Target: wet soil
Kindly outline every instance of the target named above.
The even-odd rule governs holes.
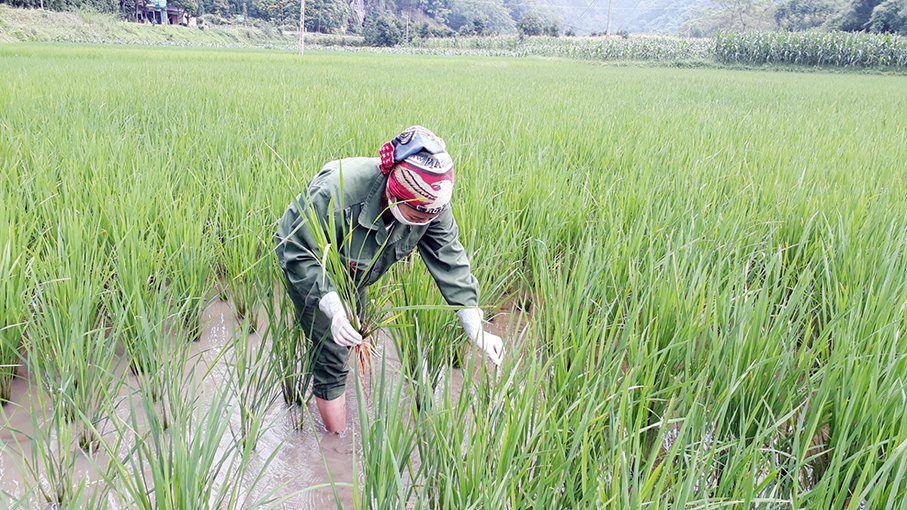
[[[352,371],[347,386],[348,412],[348,430],[340,435],[326,432],[313,399],[305,407],[285,405],[280,397],[266,413],[267,428],[260,438],[256,450],[259,457],[251,462],[250,473],[258,473],[267,458],[274,452],[278,452],[267,468],[252,497],[257,497],[270,493],[278,500],[285,499],[275,508],[298,509],[337,508],[338,503],[344,508],[353,508],[352,488],[354,473],[362,473],[361,465],[354,468],[360,448],[355,438],[359,425]],[[28,508],[42,507],[43,497],[34,489],[35,481],[22,462],[30,459],[34,426],[31,410],[41,416],[34,388],[27,372],[23,370],[13,384],[11,402],[3,407],[0,423],[0,508],[8,504],[4,492],[15,500],[26,498]],[[216,299],[207,310],[204,319],[206,325],[200,341],[190,345],[190,358],[199,362],[193,365],[196,373],[209,372],[203,382],[200,406],[208,405],[216,387],[223,387],[226,370],[218,365],[218,355],[238,329],[229,304]],[[75,446],[75,479],[102,480],[94,466],[102,463],[96,458],[93,462]],[[124,398],[137,387],[134,375],[121,371],[127,382],[122,392]],[[331,483],[332,479],[336,484],[337,497],[331,487],[311,488]],[[250,341],[255,344],[261,342],[260,333],[254,333]],[[238,412],[230,422],[238,430]],[[122,406],[117,413],[126,416],[129,411]],[[228,431],[224,444],[232,440]]]
[[[275,508],[289,509],[354,508],[352,486],[355,476],[363,477],[358,409],[354,378],[355,370],[351,370],[347,385],[347,431],[338,435],[326,431],[313,399],[304,405],[287,406],[279,396],[266,413],[267,428],[259,439],[256,449],[258,457],[251,462],[249,473],[258,474],[268,457],[277,452],[252,494],[253,499],[269,494],[280,502]],[[11,402],[3,407],[0,416],[0,508],[21,499],[27,508],[49,507],[35,486],[35,476],[26,469],[23,460],[30,459],[35,423],[33,415],[41,416],[35,387],[26,370],[13,383]],[[229,303],[215,299],[206,311],[201,339],[190,346],[190,358],[199,362],[193,365],[197,379],[203,380],[200,406],[207,406],[218,388],[225,387],[227,371],[218,355],[235,334],[238,327]],[[105,464],[101,457],[90,458],[74,446],[76,471],[74,478],[100,482],[102,478],[94,466]],[[505,312],[489,318],[488,330],[505,338],[525,326]],[[379,354],[386,357],[391,371],[399,376],[400,364],[392,342],[385,337],[378,337]],[[122,367],[119,374],[127,381],[121,392],[125,403],[138,386],[134,376]],[[449,371],[450,391],[458,395],[464,380],[460,369]],[[121,403],[117,413],[128,417],[128,404]],[[261,328],[249,340],[256,345],[261,342]],[[231,418],[231,426],[238,431],[239,419],[237,412]],[[229,431],[221,443],[224,449],[232,440]],[[111,508],[120,507],[111,500]],[[371,386],[366,375],[365,386]],[[258,323],[265,324],[263,316]]]

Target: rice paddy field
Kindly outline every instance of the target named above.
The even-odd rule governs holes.
[[[907,81],[899,76],[627,67],[564,60],[259,51],[40,44],[0,44],[0,367],[2,508],[255,508],[748,508],[897,509],[907,506],[907,386]],[[285,453],[322,470],[332,452],[305,400],[305,339],[297,333],[272,252],[276,221],[312,175],[331,159],[376,154],[380,145],[411,124],[426,125],[446,140],[457,169],[453,206],[493,330],[505,337],[507,353],[500,369],[480,362],[416,256],[401,263],[370,291],[378,309],[399,315],[380,335],[391,353],[373,358],[365,378],[351,377],[348,478],[278,477]],[[329,494],[321,503],[292,503],[294,496],[319,489]],[[291,415],[296,425],[273,439]]]

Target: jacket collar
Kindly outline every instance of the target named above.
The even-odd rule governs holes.
[[[382,217],[381,200],[381,196],[385,186],[386,177],[379,173],[377,178],[372,183],[362,207],[358,220],[359,224],[367,228],[375,230],[385,230],[385,225]]]

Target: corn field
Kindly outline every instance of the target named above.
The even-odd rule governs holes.
[[[709,58],[713,47],[708,39],[686,39],[674,37],[646,36],[635,36],[630,38],[615,37],[608,41],[604,37],[586,38],[576,38],[534,37],[528,38],[498,37],[415,40],[412,45],[412,52],[451,50],[476,53],[484,51],[493,56],[537,56],[602,60],[657,61],[668,62],[682,60],[700,60]]]
[[[506,341],[505,361],[496,369],[480,361],[416,256],[399,264],[369,291],[400,311],[386,345],[398,344],[399,364],[387,356],[373,359],[368,380],[350,376],[359,391],[350,478],[325,480],[338,502],[350,500],[355,508],[903,508],[907,503],[907,200],[907,96],[900,76],[605,66],[569,60],[311,52],[302,57],[284,52],[60,44],[0,44],[0,398],[0,508],[248,508],[277,506],[286,492],[316,490],[294,478],[278,483],[268,476],[299,460],[322,466],[321,454],[300,449],[307,418],[306,341],[298,332],[273,253],[275,224],[289,203],[328,160],[371,154],[408,125],[423,124],[444,138],[457,166],[453,208],[489,321]],[[286,415],[299,416],[299,430],[271,442],[260,438]],[[190,355],[192,345],[221,331],[224,341],[203,361]]]
[[[739,63],[757,65],[788,64],[808,66],[860,67],[887,67],[902,68],[907,67],[907,38],[889,34],[879,34],[836,32],[748,32],[744,33],[729,32],[718,34],[715,40],[714,58],[723,63]]]

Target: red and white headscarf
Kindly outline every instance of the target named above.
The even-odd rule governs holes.
[[[388,176],[387,189],[396,197],[417,211],[430,214],[441,212],[451,201],[454,179],[454,171],[452,159],[446,151],[446,143],[429,130],[421,126],[412,126],[393,139],[382,146],[380,150],[382,172]]]

